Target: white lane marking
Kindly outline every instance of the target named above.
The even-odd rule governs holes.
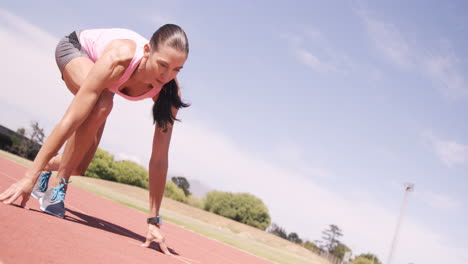
[[[172,255],[172,256],[180,261],[185,262],[183,263],[192,264],[190,262],[186,261],[181,258],[178,257],[174,255]]]
[[[193,264],[191,262],[192,262],[197,263],[202,263],[199,261],[197,261],[186,257],[173,255],[172,256],[185,263],[191,264]],[[140,246],[142,245],[139,243],[137,243],[133,241],[126,241],[129,243],[134,244]],[[192,261],[190,262],[189,262],[187,261]]]
[[[199,261],[197,261],[186,257],[180,256],[177,257],[181,258],[197,263],[202,263]]]

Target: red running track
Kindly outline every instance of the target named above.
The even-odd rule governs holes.
[[[19,200],[15,201],[16,206],[0,204],[0,264],[21,263],[88,263],[129,263],[133,264],[144,263],[195,264],[261,264],[272,263],[255,256],[226,245],[166,222],[162,227],[162,231],[166,238],[168,246],[175,256],[167,256],[160,252],[158,247],[154,242],[149,249],[138,246],[145,241],[146,226],[145,222],[146,214],[119,204],[70,185],[67,191],[66,206],[67,210],[65,218],[61,219],[41,212],[37,200],[31,197],[28,203],[29,210],[18,207]],[[0,157],[0,192],[22,177],[27,168]]]

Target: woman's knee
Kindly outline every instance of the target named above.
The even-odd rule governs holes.
[[[96,121],[101,122],[106,120],[111,111],[113,107],[113,94],[105,89],[101,95],[93,109],[90,115],[91,118]]]

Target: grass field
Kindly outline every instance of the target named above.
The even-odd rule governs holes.
[[[205,211],[164,197],[161,207],[161,214],[165,220],[172,223],[215,240],[219,241],[255,255],[273,262],[281,264],[330,264],[327,260],[318,256],[310,251],[293,243],[266,232]],[[71,179],[71,184],[119,203],[136,209],[144,212],[148,212],[148,191],[141,188],[103,180],[85,177],[73,176]],[[32,162],[4,151],[0,151],[0,157],[6,158],[23,165],[29,167]]]

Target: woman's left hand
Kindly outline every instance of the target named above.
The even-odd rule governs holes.
[[[161,232],[160,227],[157,226],[153,224],[148,224],[148,229],[146,237],[146,241],[140,246],[145,247],[149,247],[152,241],[153,242],[159,243],[158,244],[162,252],[167,255],[172,255],[169,250],[165,242],[165,239]]]
[[[25,177],[13,184],[6,190],[2,193],[0,195],[0,202],[2,202],[5,204],[11,204],[19,198],[21,197],[22,198],[20,206],[24,208],[26,207],[26,204],[30,197],[30,195],[34,186],[35,181],[30,179],[30,178]]]

